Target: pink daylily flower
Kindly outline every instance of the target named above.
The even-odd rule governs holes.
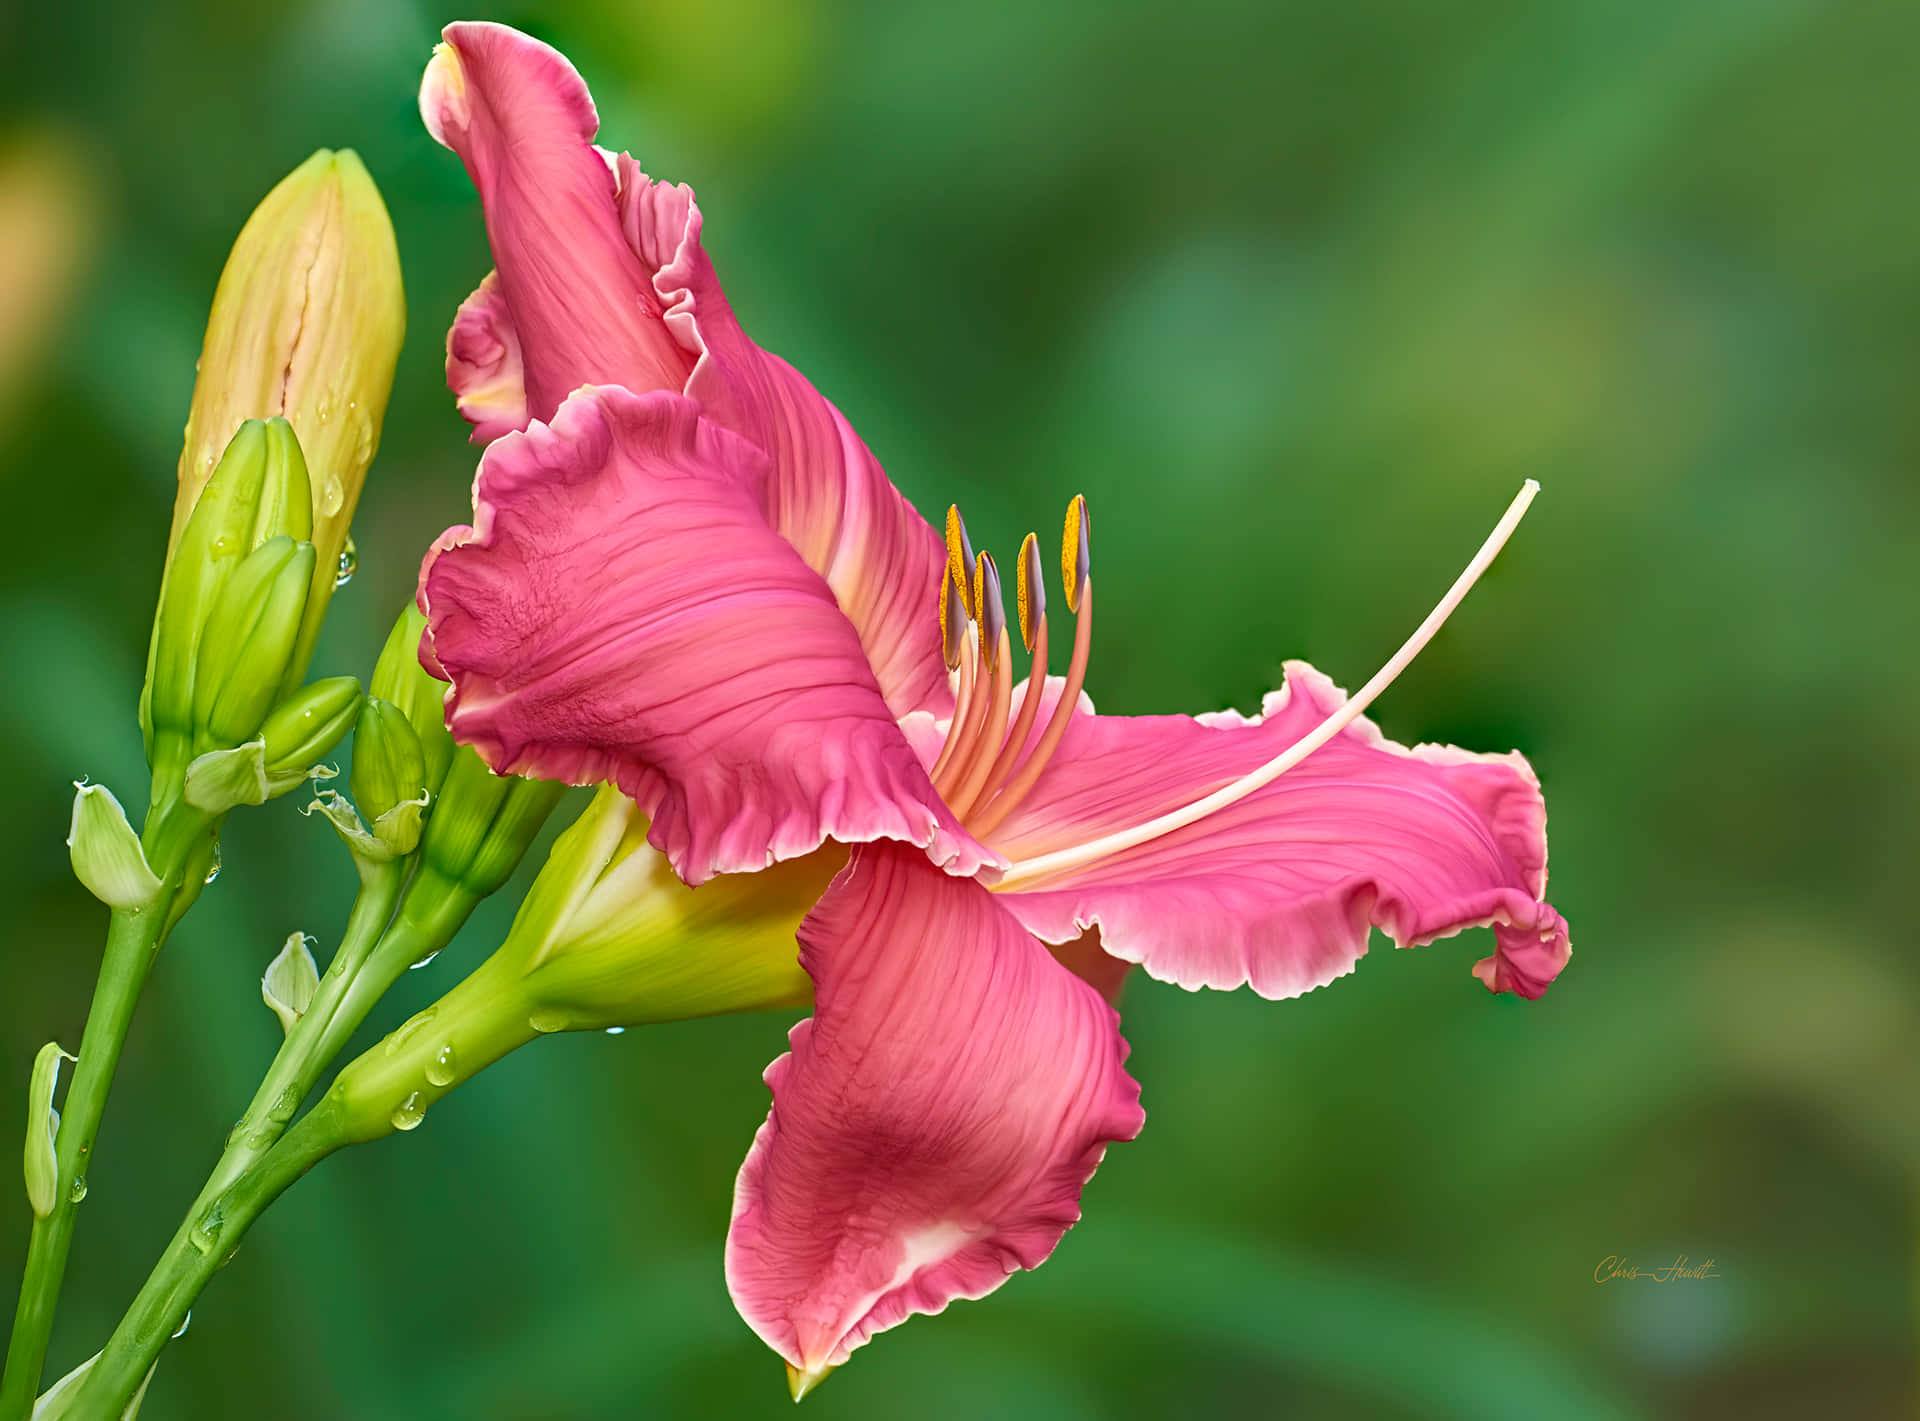
[[[626,155],[598,151],[588,90],[562,55],[504,26],[451,25],[421,89],[428,129],[461,156],[479,188],[498,269],[463,307],[449,335],[448,379],[482,443],[473,525],[443,535],[421,571],[430,667],[450,680],[448,724],[500,771],[618,785],[652,817],[651,840],[690,884],[846,843],[852,858],[798,931],[816,1008],[766,1074],[774,1102],[739,1175],[725,1266],[736,1305],[805,1390],[875,1332],[1040,1264],[1078,1217],[1081,1192],[1109,1142],[1133,1138],[1144,1122],[1110,997],[1130,963],[1165,981],[1290,998],[1352,971],[1374,927],[1403,947],[1491,924],[1496,950],[1473,969],[1489,989],[1537,998],[1569,960],[1567,925],[1547,902],[1544,801],[1524,758],[1391,743],[1360,712],[1427,641],[1518,523],[1529,488],[1407,647],[1353,700],[1298,661],[1258,715],[1103,717],[1083,694],[1092,626],[1091,528],[1084,502],[1069,506],[1061,561],[1072,644],[1065,676],[1047,678],[1051,623],[1036,539],[1021,547],[1011,627],[993,558],[974,554],[956,513],[942,538],[892,486],[843,416],[797,373],[742,333],[700,246],[700,213],[689,190],[655,183]],[[1013,683],[1014,634],[1032,651],[1033,677]]]

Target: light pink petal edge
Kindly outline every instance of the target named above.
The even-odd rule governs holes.
[[[1522,755],[1477,755],[1447,746],[1398,746],[1364,716],[1277,781],[1205,819],[1128,850],[1004,895],[1011,911],[1048,942],[1063,942],[1098,926],[1105,951],[1187,988],[1252,986],[1262,997],[1290,998],[1351,972],[1375,926],[1402,947],[1427,943],[1471,927],[1494,926],[1498,950],[1474,969],[1489,988],[1537,998],[1566,964],[1571,952],[1565,920],[1546,902],[1545,808],[1537,780]],[[1306,663],[1289,662],[1283,689],[1268,696],[1261,716],[1084,717],[1075,721],[1029,801],[991,836],[994,849],[1015,862],[1141,823],[1219,789],[1295,742],[1343,703],[1346,695]]]

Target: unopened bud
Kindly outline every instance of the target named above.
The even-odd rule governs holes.
[[[256,738],[235,748],[205,752],[190,763],[185,776],[186,802],[209,814],[220,814],[240,804],[258,805],[312,779],[330,779],[338,772],[318,762],[334,749],[353,725],[362,699],[358,682],[352,677],[335,677],[312,683],[273,709]]]
[[[61,1062],[78,1060],[54,1042],[49,1042],[37,1053],[30,1081],[24,1161],[25,1185],[30,1204],[36,1217],[45,1218],[51,1214],[57,1202],[58,1172],[56,1145],[60,1117],[53,1104]]]
[[[141,909],[155,902],[164,887],[149,865],[141,845],[116,797],[103,786],[77,782],[68,843],[73,869],[80,882],[101,901],[116,909]]]
[[[426,626],[425,617],[410,603],[395,623],[377,662],[368,693],[392,703],[403,713],[418,735],[426,768],[426,786],[438,793],[454,756],[455,744],[445,724],[444,699],[447,684],[432,677],[422,666],[419,653]]]
[[[253,550],[230,574],[208,618],[194,674],[194,718],[197,746],[227,747],[253,738],[279,696],[281,683],[301,627],[315,556],[313,545],[280,534]]]
[[[179,468],[180,481],[170,548],[179,543],[191,510],[221,448],[244,419],[279,414],[291,421],[312,471],[312,530],[316,559],[305,615],[282,689],[300,682],[328,601],[362,484],[378,442],[406,318],[395,237],[378,191],[353,151],[317,152],[273,189],[249,218],[228,258],[213,301]]]
[[[455,753],[429,823],[423,847],[424,862],[449,881],[459,884],[476,896],[491,894],[507,881],[567,786],[553,782],[495,775],[471,748],[461,746]]]
[[[423,805],[428,797],[424,759],[419,738],[403,713],[391,703],[376,696],[364,701],[356,724],[350,784],[359,809],[374,824],[377,837],[381,823],[400,806]],[[403,848],[396,846],[398,852],[409,852],[418,841],[418,810],[411,816],[412,836]]]
[[[295,1023],[310,1007],[318,989],[319,973],[305,934],[296,932],[290,935],[263,975],[261,987],[263,1000],[279,1019],[285,1032],[291,1032]]]
[[[209,622],[231,577],[262,543],[281,535],[297,543],[308,539],[311,529],[307,469],[298,443],[286,420],[250,420],[239,427],[211,479],[205,481],[182,534],[176,538],[166,565],[150,649],[141,717],[151,759],[157,732],[192,739],[196,668]]]

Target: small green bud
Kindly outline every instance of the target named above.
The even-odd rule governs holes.
[[[295,1023],[310,1007],[318,989],[319,973],[305,934],[296,932],[290,935],[263,975],[261,987],[263,1000],[279,1019],[285,1032],[291,1032]]]
[[[432,677],[421,664],[419,653],[427,622],[416,606],[409,604],[395,623],[375,667],[368,694],[389,701],[400,709],[419,736],[427,772],[426,787],[437,793],[445,780],[456,746],[444,722],[445,683]]]
[[[24,1161],[26,1193],[36,1217],[48,1218],[57,1203],[58,1175],[56,1144],[60,1117],[53,1104],[62,1060],[77,1061],[77,1057],[65,1052],[56,1042],[48,1042],[37,1054],[31,1075]]]
[[[206,622],[194,679],[194,718],[199,748],[232,746],[253,738],[280,694],[280,686],[301,627],[315,557],[313,546],[282,534],[263,542],[233,570]]]
[[[470,747],[460,747],[456,752],[428,826],[423,848],[424,862],[447,879],[482,897],[505,884],[567,786],[553,782],[495,775]]]
[[[283,420],[248,420],[239,427],[211,478],[206,482],[167,560],[150,649],[147,680],[142,701],[142,723],[151,757],[156,730],[190,737],[195,696],[195,672],[208,622],[232,573],[261,543],[282,534],[297,542],[310,536],[311,522],[306,467],[289,425]]]
[[[186,802],[208,814],[220,814],[240,804],[259,805],[313,779],[331,779],[338,771],[317,762],[337,745],[354,723],[361,701],[359,684],[352,676],[315,681],[271,711],[258,737],[235,748],[205,752],[187,766],[184,789]]]
[[[314,681],[275,707],[261,727],[268,776],[291,776],[286,789],[307,778],[310,768],[334,750],[355,724],[363,700],[359,684],[351,675]]]
[[[103,902],[116,909],[141,909],[151,904],[161,895],[163,884],[150,868],[139,840],[116,797],[103,786],[77,782],[68,843],[73,869],[80,882]]]
[[[376,695],[363,702],[356,725],[350,782],[354,798],[362,813],[376,821],[404,802],[417,800],[425,793],[426,773],[422,748],[417,734],[400,708]]]
[[[101,1354],[97,1352],[64,1376],[37,1399],[29,1421],[71,1421],[79,1415],[77,1405],[81,1392]],[[157,1364],[156,1359],[125,1409],[120,1414],[119,1421],[136,1421]]]

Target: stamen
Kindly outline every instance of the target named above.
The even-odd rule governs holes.
[[[984,689],[986,676],[992,676],[991,697],[980,696],[986,707],[984,723],[963,752],[957,753],[947,777],[957,782],[952,792],[944,796],[952,813],[963,821],[987,780],[997,758],[994,753],[1006,731],[1011,695],[1011,653],[998,568],[989,554],[980,553],[976,573],[982,615],[981,624],[982,651],[981,684]]]
[[[1076,494],[1069,504],[1063,532],[1062,567],[1068,610],[1077,614],[1079,589],[1090,575],[1090,520],[1085,498]]]
[[[974,553],[957,505],[950,505],[946,521],[946,538],[949,566],[963,595],[967,616],[975,621],[979,619],[978,588],[969,582],[974,566]]]
[[[1313,753],[1356,720],[1417,656],[1462,601],[1511,536],[1538,491],[1539,483],[1529,478],[1485,542],[1436,607],[1397,652],[1363,688],[1311,732],[1250,773],[1193,803],[1130,828],[1084,844],[1014,863],[992,887],[1004,891],[1108,857],[1198,821],[1258,791]],[[978,838],[1005,818],[999,813],[989,822],[971,827]]]
[[[978,822],[968,827],[978,839],[1002,823],[1036,782],[1066,731],[1079,698],[1089,658],[1091,634],[1090,524],[1086,501],[1078,494],[1069,503],[1064,523],[1062,568],[1069,610],[1076,612],[1075,645],[1063,693],[1031,756],[986,807]],[[1021,729],[1014,738],[1022,742],[1044,686],[1044,660],[1036,658],[1039,685],[1031,674],[1022,708]],[[995,780],[1013,763],[1004,749],[988,779]],[[1026,574],[1026,549],[1023,544],[1022,574]],[[1033,585],[1040,586],[1036,565]]]
[[[945,664],[950,672],[960,668],[964,656],[968,621],[964,588],[957,590],[950,560],[948,566],[943,570],[939,595],[939,613]]]
[[[1016,567],[1017,607],[1019,625],[1025,649],[1031,653],[1034,649],[1036,638],[1044,624],[1046,610],[1044,584],[1036,535],[1030,532],[1022,543]]]
[[[928,777],[936,782],[960,744],[964,728],[971,709],[978,657],[967,653],[972,650],[973,632],[970,624],[966,624],[959,640],[962,649],[959,665],[959,682],[956,692],[955,705],[946,739]]]

